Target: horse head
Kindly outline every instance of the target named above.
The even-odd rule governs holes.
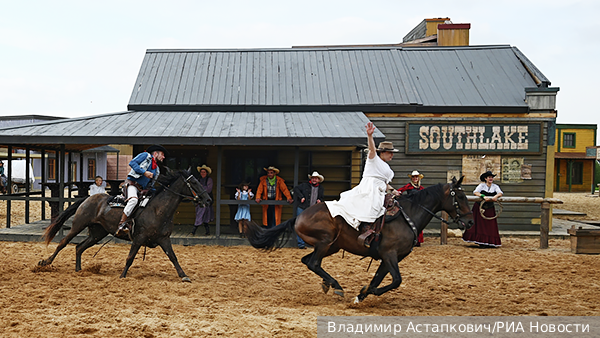
[[[165,175],[159,175],[159,182],[168,190],[165,186],[170,186],[180,179],[184,184],[178,193],[182,197],[191,200],[202,207],[205,207],[210,205],[212,201],[208,193],[200,183],[197,178],[192,175],[190,170],[185,170],[173,171],[167,167],[164,168]],[[162,183],[160,179],[164,180]]]
[[[443,203],[443,208],[453,219],[458,225],[461,230],[465,230],[471,228],[473,224],[473,219],[472,212],[469,206],[468,199],[461,186],[464,176],[462,176],[458,181],[455,176],[452,178],[452,182],[446,185],[447,187],[444,192],[447,197]]]

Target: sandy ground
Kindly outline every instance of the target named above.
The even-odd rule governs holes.
[[[566,216],[554,216],[562,219],[585,220],[595,220],[600,221],[600,199],[597,194],[592,196],[588,193],[558,193],[554,192],[554,197],[562,200],[565,204],[557,204],[553,207],[560,209],[579,212],[586,213],[586,216],[574,216],[570,215]]]
[[[144,262],[141,251],[125,280],[118,279],[129,248],[125,245],[107,245],[93,258],[98,246],[89,250],[83,255],[83,272],[74,272],[75,247],[71,244],[59,255],[52,266],[44,271],[37,271],[35,263],[51,254],[57,244],[25,243],[0,242],[0,330],[2,337],[61,337],[82,334],[94,337],[186,337],[215,336],[238,337],[316,337],[316,316],[346,316],[489,315],[600,316],[600,283],[597,278],[600,273],[600,255],[572,255],[568,240],[550,240],[550,249],[540,251],[538,240],[505,238],[501,249],[481,249],[464,244],[460,239],[450,238],[449,245],[439,246],[438,239],[426,238],[426,242],[399,264],[403,279],[401,287],[378,297],[370,296],[361,304],[353,305],[353,298],[374,274],[377,262],[367,271],[369,260],[352,255],[339,253],[324,260],[323,266],[346,289],[346,297],[322,293],[319,279],[299,261],[309,251],[289,248],[267,253],[248,247],[222,247],[214,246],[174,247],[181,265],[192,279],[192,283],[182,283],[167,258],[158,248],[148,249]]]

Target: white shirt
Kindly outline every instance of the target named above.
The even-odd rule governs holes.
[[[490,193],[495,192],[495,194],[501,193],[502,195],[503,193],[499,186],[493,183],[488,188],[488,185],[484,182],[478,185],[473,192],[475,192],[473,193],[485,191],[485,192]]]
[[[90,186],[90,196],[97,194],[104,193],[106,193],[105,188],[102,186],[97,186],[95,183]]]

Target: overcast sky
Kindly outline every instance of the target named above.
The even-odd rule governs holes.
[[[0,0],[0,110],[2,115],[34,114],[67,117],[76,117],[116,112],[125,110],[146,49],[174,48],[178,49],[290,47],[296,45],[354,44],[398,43],[413,28],[425,18],[450,17],[454,23],[471,23],[470,45],[507,44],[518,47],[560,91],[557,97],[558,123],[599,124],[600,113],[596,104],[598,95],[594,79],[600,75],[598,63],[600,52],[600,0],[446,1],[353,1],[312,1],[178,1],[10,1]]]

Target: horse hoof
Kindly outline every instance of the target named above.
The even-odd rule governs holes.
[[[341,297],[344,297],[344,291],[341,289],[335,289],[334,291],[334,295],[335,294]]]
[[[186,282],[191,283],[191,279],[190,278],[186,276],[187,277],[183,277],[182,280],[182,282]]]
[[[41,260],[38,262],[38,266],[45,266],[47,265],[45,261],[46,260]]]
[[[330,288],[330,284],[324,282],[321,284],[323,292],[326,294],[327,294]]]
[[[356,304],[360,303],[360,300],[358,296],[356,296],[353,303]]]

